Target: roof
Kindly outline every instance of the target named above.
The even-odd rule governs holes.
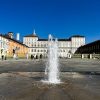
[[[58,41],[70,41],[70,39],[58,39]]]
[[[11,40],[20,44],[24,46],[29,47],[27,46],[21,42],[12,38],[10,38],[6,33],[5,35],[1,34],[0,35],[1,36],[7,39]]]
[[[84,45],[78,48],[83,48],[91,45],[99,43],[100,45],[100,40],[95,40],[97,41],[94,41],[85,45]]]
[[[14,33],[12,32],[7,32],[10,33]]]
[[[48,39],[38,39],[38,41],[48,41]]]
[[[23,37],[39,37],[35,34],[30,34],[25,36]]]
[[[86,36],[76,35],[74,35],[72,36],[70,37],[84,37]]]
[[[70,41],[70,39],[58,39],[58,41]],[[48,39],[38,39],[38,41],[48,41]],[[55,40],[54,38],[53,40]]]

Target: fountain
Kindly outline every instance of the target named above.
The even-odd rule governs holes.
[[[58,40],[56,39],[54,40],[51,35],[49,35],[48,44],[48,59],[45,71],[45,75],[47,75],[47,80],[46,81],[47,83],[56,84],[60,83],[59,74],[59,67],[58,54]]]

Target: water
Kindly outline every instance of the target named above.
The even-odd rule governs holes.
[[[47,75],[47,82],[49,83],[56,84],[60,83],[59,72],[59,66],[58,53],[58,40],[56,39],[54,40],[51,35],[49,35],[48,44],[48,59],[45,71],[45,75]]]

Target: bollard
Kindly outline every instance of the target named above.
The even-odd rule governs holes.
[[[82,54],[81,58],[83,59],[84,58],[84,54]]]
[[[90,59],[92,59],[92,54],[90,54]]]

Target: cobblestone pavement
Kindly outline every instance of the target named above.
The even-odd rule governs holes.
[[[100,100],[100,61],[98,60],[91,60],[83,59],[85,60],[77,59],[61,59],[60,62],[60,68],[62,72],[60,73],[61,83],[56,85],[48,84],[42,82],[43,79],[44,81],[45,75],[44,76],[45,62],[46,64],[45,60],[38,61],[24,60],[16,60],[0,61],[0,100]]]

